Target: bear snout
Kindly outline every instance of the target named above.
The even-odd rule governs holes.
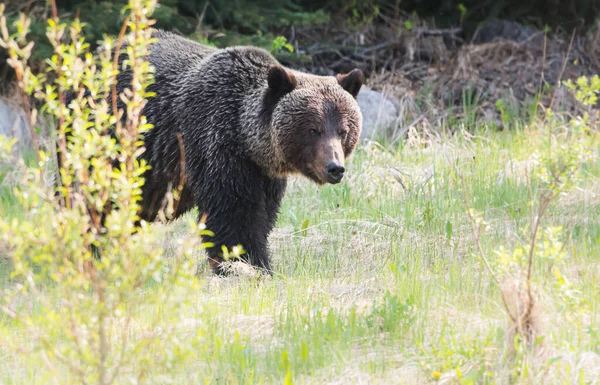
[[[314,147],[310,147],[308,157],[313,159],[307,164],[308,168],[313,174],[312,179],[321,184],[329,183],[330,184],[336,184],[341,182],[345,173],[343,148],[340,140],[336,138],[323,138]]]
[[[344,177],[346,170],[344,167],[344,151],[342,147],[342,142],[336,138],[328,138],[320,141],[319,145],[317,145],[317,155],[312,166],[318,175],[321,183],[329,183],[333,184],[340,183]]]
[[[339,183],[344,177],[345,168],[341,165],[334,161],[328,163],[325,169],[326,174],[328,183],[335,184]]]

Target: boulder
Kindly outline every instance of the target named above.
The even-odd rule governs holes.
[[[30,127],[27,116],[23,110],[18,106],[6,100],[0,99],[0,136],[5,136],[9,138],[16,138],[17,142],[13,148],[16,154],[22,154],[23,150],[30,149],[32,148],[32,140]]]
[[[544,38],[543,33],[531,27],[526,26],[513,21],[498,19],[493,19],[484,23],[475,33],[473,37],[473,43],[478,44],[483,44],[492,42],[498,39],[505,39],[521,43],[529,40],[533,38],[538,40],[538,43],[543,43]]]
[[[395,103],[383,93],[373,90],[367,86],[363,86],[358,95],[357,100],[363,116],[363,130],[360,138],[371,139],[381,133],[388,133],[393,131],[396,127],[398,119],[398,109]]]

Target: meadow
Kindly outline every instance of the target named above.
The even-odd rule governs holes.
[[[172,223],[166,221],[179,197],[175,185],[161,201],[160,222],[136,224],[145,165],[139,161],[139,136],[150,128],[142,116],[153,71],[147,60],[155,1],[130,0],[119,39],[106,38],[94,56],[83,39],[84,25],[77,20],[61,24],[55,11],[45,33],[55,50],[46,62],[46,73],[34,74],[28,66],[34,44],[27,43],[29,22],[24,14],[9,28],[0,3],[0,45],[5,48],[23,92],[22,102],[35,109],[28,117],[40,134],[41,151],[23,159],[11,157],[10,142],[0,136],[0,384],[538,384],[591,384],[600,383],[600,153],[597,103],[600,77],[581,78],[565,85],[578,101],[569,112],[546,109],[541,96],[520,112],[496,102],[504,130],[479,119],[480,101],[463,95],[463,113],[434,123],[419,118],[389,138],[362,141],[347,164],[348,173],[342,184],[318,187],[302,177],[291,177],[271,240],[273,276],[263,276],[236,259],[236,249],[223,250],[233,272],[227,278],[210,274],[200,234],[211,234],[194,211]],[[124,65],[131,70],[131,87],[118,95],[115,87],[119,46],[126,40]],[[55,141],[61,150],[60,183],[56,183]],[[416,95],[416,102],[426,105],[433,95]],[[64,92],[76,95],[67,105]],[[126,107],[119,111],[118,97]]]
[[[425,138],[414,133],[402,141],[364,141],[349,162],[347,179],[339,185],[318,187],[301,177],[292,178],[271,241],[275,274],[266,280],[244,271],[225,279],[210,274],[202,250],[194,253],[199,269],[192,286],[175,288],[156,282],[146,284],[132,302],[126,304],[126,313],[109,323],[116,333],[124,330],[131,341],[140,340],[160,326],[169,329],[168,338],[146,348],[144,362],[125,362],[114,383],[233,384],[589,384],[600,382],[600,190],[600,162],[597,145],[581,165],[581,176],[552,202],[541,224],[540,257],[535,259],[533,269],[539,301],[538,322],[541,330],[531,350],[515,340],[500,290],[481,255],[482,250],[496,275],[503,277],[502,258],[528,241],[525,229],[530,224],[540,190],[532,176],[539,165],[539,154],[553,150],[546,140],[550,134],[541,124],[500,132],[482,126],[475,135],[459,130],[452,135]],[[4,313],[0,317],[0,384],[67,383],[75,377],[68,365],[54,365],[55,359],[21,323]],[[185,218],[170,224],[152,225],[155,247],[164,249],[164,259],[173,258],[181,239],[191,235]],[[141,380],[130,373],[181,350],[186,349],[185,357]],[[0,216],[19,216],[18,206],[9,190],[2,190]],[[42,308],[25,293],[18,300],[22,317],[35,318]],[[558,263],[544,254],[561,252],[560,273],[569,283],[568,296],[554,280]],[[0,258],[1,288],[11,286],[12,262]],[[480,231],[474,231],[466,210],[466,202],[482,216]],[[60,307],[61,300],[49,284],[44,298]],[[54,335],[54,344],[69,343],[69,328]],[[162,291],[172,292],[165,300],[148,302],[144,299]],[[558,129],[558,136],[566,147],[573,142]],[[168,307],[169,301],[177,302],[176,312]],[[554,234],[547,226],[562,226]]]

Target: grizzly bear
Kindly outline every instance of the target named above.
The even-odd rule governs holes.
[[[302,174],[319,184],[340,182],[345,174],[344,161],[353,151],[361,134],[362,116],[355,99],[365,79],[357,68],[346,75],[318,76],[285,68],[265,50],[253,47],[235,47],[224,49],[208,47],[168,32],[158,31],[152,36],[158,39],[151,46],[149,60],[155,68],[155,80],[150,89],[156,95],[147,101],[143,111],[152,127],[144,136],[145,151],[142,156],[152,168],[145,174],[140,217],[146,221],[155,221],[162,201],[169,188],[183,186],[174,218],[197,206],[200,215],[206,214],[206,227],[215,234],[208,240],[215,246],[208,249],[209,263],[214,272],[223,273],[222,245],[230,248],[241,243],[246,253],[242,257],[253,266],[270,272],[268,237],[275,224],[288,176],[295,173]],[[131,73],[124,70],[118,77],[119,89],[128,88]]]

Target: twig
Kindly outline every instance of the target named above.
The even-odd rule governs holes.
[[[531,300],[530,284],[533,260],[534,250],[536,246],[536,240],[541,220],[553,197],[553,196],[550,192],[549,194],[540,196],[540,204],[534,226],[532,230],[531,238],[532,237],[529,251],[528,262],[527,280],[528,288],[529,295]]]
[[[388,169],[390,169],[392,175],[395,180],[400,184],[404,191],[407,191],[407,187],[403,181],[401,177],[402,174],[406,174],[394,167],[388,165]]]
[[[296,36],[295,27],[293,24],[290,28],[290,38],[288,42],[289,44],[293,44],[297,41],[295,41]]]
[[[56,22],[58,17],[57,12],[56,0],[51,0],[51,4],[52,14],[53,21],[55,21]]]
[[[575,28],[572,33],[570,42],[568,48],[567,53],[564,59],[562,68],[560,73],[557,79],[557,82],[556,87],[558,88],[563,77],[564,73],[566,69],[567,63],[569,60],[570,53],[572,48],[575,36]],[[555,93],[553,93],[552,96],[549,108],[552,109],[555,98]]]
[[[537,115],[537,110],[540,103],[541,96],[542,92],[542,88],[544,77],[544,65],[546,61],[547,47],[547,33],[544,33],[543,55],[542,62],[542,66],[540,74],[540,78],[539,83],[537,99],[535,108],[534,112],[534,116]]]
[[[185,153],[184,146],[181,133],[177,132],[177,137],[180,153],[180,173],[179,182],[177,187],[177,191],[178,195],[173,204],[173,214],[176,215],[177,209],[182,197],[181,196],[186,179],[185,166]]]
[[[361,54],[363,55],[370,52],[379,50],[394,45],[399,42],[398,36],[394,38],[376,45],[371,47],[365,48],[367,49],[362,50]]]
[[[476,238],[476,242],[480,255],[493,279],[496,284],[500,287],[500,281],[496,276],[487,259],[481,245],[480,238],[479,230],[475,224],[476,222],[472,215],[465,183],[464,176],[461,175],[461,179],[466,209],[473,232]]]
[[[414,31],[423,36],[436,36],[455,35],[461,32],[462,32],[462,28],[458,27],[454,28],[444,29],[440,29],[436,30],[416,28]]]
[[[5,306],[0,306],[0,310],[6,314],[10,317],[14,319],[16,319],[18,318],[18,314],[9,308]]]
[[[198,16],[198,20],[196,28],[196,32],[200,32],[202,29],[202,24],[204,20],[208,6],[210,5],[210,1],[206,1],[202,10],[201,14]]]
[[[479,230],[475,224],[475,220],[472,215],[467,193],[465,180],[463,175],[461,175],[461,179],[463,190],[464,198],[468,216],[480,255],[487,269],[491,275],[493,280],[501,291],[501,286],[499,279],[497,278],[486,257],[481,244],[481,240]],[[506,299],[502,292],[501,293],[501,297],[506,310],[509,317],[513,323],[516,323],[516,320],[513,316],[506,301]]]
[[[5,12],[5,16],[10,16],[14,15],[23,11],[23,13],[27,15],[29,11],[31,5],[38,1],[39,0],[29,0],[16,7],[13,11],[9,12]]]
[[[61,112],[59,112],[58,121],[58,132],[59,136],[58,141],[58,146],[60,151],[59,158],[60,166],[57,171],[59,176],[58,180],[63,188],[63,195],[61,199],[64,199],[64,204],[67,209],[71,209],[70,188],[72,186],[64,186],[61,176],[61,168],[63,168],[66,162],[67,143],[64,122],[64,117]],[[52,16],[54,23],[58,25],[58,17],[57,13],[56,0],[51,0]],[[62,71],[62,55],[57,52],[57,60],[58,62],[56,74],[57,79],[61,77]],[[59,85],[58,90],[58,97],[59,105],[63,105],[65,101],[62,88]],[[60,38],[56,32],[54,37],[56,45],[60,44]]]
[[[113,60],[113,72],[114,70],[112,89],[112,101],[113,113],[118,119],[117,106],[117,84],[118,64],[120,52],[121,47],[123,42],[124,36],[130,21],[130,16],[128,16],[124,22],[122,26],[118,37]]]
[[[129,337],[128,339],[129,331],[129,326],[131,321],[131,317],[127,317],[125,326],[121,328],[121,347],[118,362],[107,382],[109,384],[113,384],[116,378],[119,374],[126,361],[125,354],[127,350],[126,348],[129,342]]]

